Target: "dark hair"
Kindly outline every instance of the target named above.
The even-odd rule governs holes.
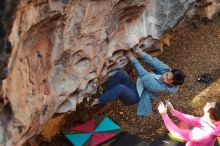
[[[177,69],[175,69],[171,70],[171,71],[173,75],[173,83],[171,84],[176,85],[182,85],[184,82],[185,76],[186,76],[182,71]]]
[[[211,108],[208,110],[210,119],[214,121],[220,121],[220,102],[216,102],[216,103],[214,108]]]

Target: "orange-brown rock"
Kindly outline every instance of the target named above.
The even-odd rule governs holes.
[[[21,0],[18,4],[9,39],[13,48],[8,65],[9,74],[3,82],[2,87],[3,98],[5,103],[9,103],[13,115],[6,123],[0,120],[0,144],[10,146],[21,146],[26,140],[31,138],[40,132],[44,124],[57,112],[59,113],[76,110],[76,105],[81,102],[83,98],[90,94],[95,94],[99,83],[103,82],[107,77],[112,75],[126,64],[127,60],[122,51],[135,46],[135,45],[144,49],[149,49],[155,41],[172,28],[180,21],[193,2],[193,0],[135,0],[43,0]],[[169,45],[171,36],[165,36],[160,43]],[[213,12],[209,10],[210,14],[208,18]]]

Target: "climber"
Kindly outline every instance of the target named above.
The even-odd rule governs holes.
[[[135,49],[133,52],[142,58],[144,62],[148,63],[153,68],[153,72],[149,72],[145,69],[143,67],[139,62],[134,56],[132,51],[126,51],[126,55],[133,65],[138,75],[138,80],[137,78],[136,84],[130,79],[128,74],[124,71],[120,71],[107,82],[107,87],[106,91],[102,95],[95,99],[91,99],[89,103],[92,105],[99,103],[102,105],[108,104],[107,103],[118,98],[126,105],[132,105],[138,103],[137,111],[137,115],[150,115],[152,110],[151,102],[159,95],[165,92],[170,94],[174,93],[178,90],[179,86],[183,84],[185,78],[185,74],[181,71],[177,69],[171,70],[168,66],[164,64],[156,58],[151,56],[140,49]]]

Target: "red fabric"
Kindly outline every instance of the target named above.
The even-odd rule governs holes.
[[[111,138],[117,134],[102,133],[94,133],[91,138],[92,138],[92,141],[91,146],[95,146]]]
[[[85,123],[75,127],[73,127],[73,130],[84,132],[93,132],[95,129],[95,120],[93,119]]]

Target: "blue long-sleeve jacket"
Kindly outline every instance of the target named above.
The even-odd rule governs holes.
[[[153,72],[149,72],[143,68],[143,67],[138,61],[136,58],[131,59],[131,62],[135,68],[138,75],[138,79],[136,83],[137,90],[140,97],[140,100],[138,104],[137,111],[137,115],[150,115],[152,111],[152,108],[151,101],[155,99],[160,94],[165,92],[171,94],[175,93],[178,89],[178,86],[169,86],[159,79],[161,75],[171,70],[168,66],[163,63],[156,58],[149,55],[145,53],[142,53],[141,56],[144,62],[148,63],[153,68]]]

